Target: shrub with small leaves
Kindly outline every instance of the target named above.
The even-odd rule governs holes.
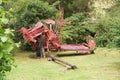
[[[10,37],[13,36],[14,36],[13,31],[14,30],[11,30],[8,28],[5,29],[3,26],[8,23],[8,19],[6,18],[5,17],[6,12],[2,6],[0,6],[0,80],[4,80],[5,76],[6,76],[5,73],[12,70],[11,69],[11,68],[14,62],[14,58],[11,52],[12,51],[14,47],[14,43]],[[0,0],[1,4],[3,2]]]

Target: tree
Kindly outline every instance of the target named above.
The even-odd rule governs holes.
[[[91,3],[90,7],[92,10],[90,13],[90,15],[96,18],[102,17],[107,15],[106,10],[110,8],[116,4],[116,0],[91,0],[90,3]]]
[[[46,1],[50,4],[51,4],[55,5],[58,10],[59,10],[59,6],[60,7],[64,8],[64,10],[65,14],[64,12],[65,16],[64,17],[66,18],[72,16],[72,14],[78,13],[81,12],[89,12],[90,11],[89,4],[90,0],[44,0],[42,1]]]

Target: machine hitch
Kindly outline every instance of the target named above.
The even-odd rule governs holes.
[[[59,59],[56,57],[52,56],[51,55],[49,59],[47,60],[52,61],[56,62],[56,61],[64,64],[67,65],[67,70],[72,69],[76,69],[78,67],[75,65],[73,65],[69,63]]]

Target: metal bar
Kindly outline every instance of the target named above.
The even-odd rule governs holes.
[[[59,59],[53,56],[50,56],[51,60],[54,61],[58,61],[64,64],[68,65],[67,68],[68,69],[76,69],[77,68],[76,65],[73,65],[69,63]]]

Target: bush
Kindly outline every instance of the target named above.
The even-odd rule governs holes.
[[[97,18],[97,19],[96,23],[91,24],[91,23],[87,25],[87,27],[90,31],[92,29],[93,31],[97,31],[95,30],[99,31],[99,34],[97,38],[97,45],[101,47],[120,47],[120,41],[119,43],[120,39],[120,35],[119,37],[120,33],[119,31],[120,29],[120,17],[119,12],[120,14],[120,8],[119,10],[120,6],[120,0],[110,0],[112,1],[106,0],[102,2],[98,2],[101,0],[95,2],[99,5],[97,5],[95,6],[94,4],[94,8],[92,12],[94,14],[90,15],[93,16]],[[102,3],[103,4],[98,4],[98,3]]]
[[[101,17],[98,19],[95,20],[97,21],[92,21],[92,19],[87,17],[86,16],[86,15],[82,13],[79,13],[75,14],[72,16],[68,18],[66,18],[66,21],[74,23],[70,25],[66,25],[64,26],[63,37],[64,43],[75,43],[73,44],[84,42],[86,41],[88,35],[90,35],[94,37],[95,33],[98,32],[99,32],[99,34],[96,39],[97,45],[97,46],[102,47],[120,47],[120,35],[119,37],[120,33],[120,18],[118,17],[113,17],[109,16]],[[82,22],[85,22],[85,24],[83,27]]]
[[[89,24],[87,27],[89,30],[93,28],[94,30],[92,31],[98,31],[99,33],[99,35],[97,37],[96,42],[97,40],[97,45],[101,47],[119,47],[120,45],[119,41],[120,39],[120,35],[119,37],[120,33],[119,31],[120,29],[119,25],[120,27],[120,19],[116,17],[111,17],[105,16],[107,17],[103,17],[98,20],[97,21],[97,22],[93,24]]]
[[[72,43],[76,44],[81,43],[86,41],[88,35],[94,35],[95,33],[86,28],[86,26],[90,20],[88,19],[90,18],[87,18],[86,14],[82,13],[76,13],[78,14],[73,14],[72,16],[65,19],[67,22],[71,22],[73,24],[67,25],[65,25],[63,29],[63,39],[64,43]]]
[[[50,5],[46,2],[45,2],[38,0],[33,0],[21,1],[17,0],[19,1],[15,3],[18,4],[20,4],[20,6],[15,5],[17,6],[16,7],[14,6],[16,8],[11,9],[11,13],[16,16],[14,17],[12,17],[10,24],[11,28],[17,30],[21,28],[21,27],[25,27],[27,28],[31,27],[39,21],[43,21],[41,20],[52,18],[50,19],[55,19],[58,14],[58,12],[56,8],[54,6]],[[18,42],[19,41],[23,42],[22,43],[22,47],[25,47],[21,49],[24,49],[31,50],[28,45],[28,43],[27,45],[24,41],[21,33],[15,33],[15,37],[14,40]]]
[[[11,32],[13,31],[9,29],[6,29],[3,27],[6,23],[7,25],[8,20],[9,19],[5,18],[4,14],[6,14],[6,11],[2,8],[4,7],[0,6],[0,80],[3,80],[6,75],[5,74],[6,72],[11,71],[11,68],[14,62],[14,59],[11,52],[12,51],[14,47],[13,48],[14,44],[11,38],[9,37],[15,35]]]

